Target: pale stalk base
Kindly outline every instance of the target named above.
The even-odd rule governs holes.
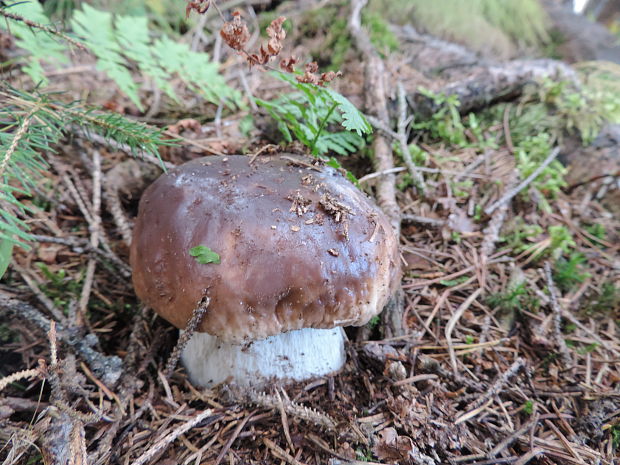
[[[262,387],[273,381],[300,381],[322,376],[340,370],[345,362],[344,333],[341,327],[331,329],[316,329],[308,328],[287,332],[282,334],[240,345],[224,342],[218,338],[207,333],[194,333],[183,352],[182,361],[192,382],[197,386],[208,387],[224,382],[243,386]]]

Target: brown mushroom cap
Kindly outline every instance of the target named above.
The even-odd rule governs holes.
[[[190,161],[163,175],[146,190],[141,199],[131,247],[131,261],[135,291],[140,299],[175,326],[184,329],[198,303],[206,294],[212,300],[199,329],[231,342],[254,340],[301,328],[331,328],[335,326],[362,325],[381,311],[388,298],[399,269],[397,239],[387,219],[374,203],[332,167],[314,166],[315,160],[291,157],[262,157],[251,163],[249,157],[236,155],[224,157],[213,156]],[[220,255],[221,263],[200,264],[188,251],[199,244],[208,247]]]

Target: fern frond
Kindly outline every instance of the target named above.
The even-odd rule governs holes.
[[[37,1],[19,3],[12,6],[10,12],[4,8],[0,8],[0,13],[7,19],[0,22],[0,29],[7,29],[10,24],[10,32],[17,38],[16,45],[21,48],[29,51],[31,55],[23,69],[33,80],[37,84],[47,85],[48,81],[43,71],[42,62],[55,63],[68,63],[65,53],[67,47],[56,39],[68,40],[73,44],[79,44],[65,34],[59,32],[53,27],[45,25],[50,21],[45,15],[41,4]]]
[[[21,217],[27,217],[31,211],[22,199],[31,195],[33,188],[41,178],[48,166],[41,153],[54,151],[54,147],[69,131],[79,128],[87,134],[94,133],[104,137],[104,139],[129,146],[135,155],[140,152],[158,157],[158,146],[171,145],[174,141],[164,138],[161,130],[129,119],[114,113],[101,113],[89,108],[85,108],[78,103],[65,104],[52,100],[53,94],[42,94],[32,95],[0,84],[0,243],[9,242],[28,249],[27,242],[31,240],[27,224]]]
[[[254,101],[262,107],[273,117],[285,139],[290,142],[293,135],[301,142],[312,150],[313,155],[320,156],[332,151],[340,155],[346,155],[359,149],[365,143],[361,135],[372,133],[372,128],[362,113],[345,97],[330,89],[310,84],[298,82],[293,75],[277,72],[273,76],[287,83],[297,91],[287,94],[280,98],[271,102],[258,99]],[[347,131],[332,132],[331,128],[335,125],[344,127]]]
[[[84,3],[83,10],[75,10],[71,24],[75,33],[82,38],[88,47],[97,58],[97,68],[107,74],[141,111],[143,110],[138,93],[138,86],[134,81],[123,57],[121,47],[116,38],[117,31],[113,29],[113,17],[111,13],[98,10]]]
[[[81,10],[75,10],[70,22],[73,32],[79,39],[64,34],[45,24],[49,22],[39,1],[34,0],[15,5],[11,15],[0,7],[0,12],[8,19],[14,20],[16,24],[10,23],[10,31],[18,38],[17,45],[31,53],[23,70],[38,84],[47,85],[47,80],[43,72],[42,62],[67,62],[68,43],[89,50],[97,59],[96,67],[114,81],[119,88],[139,109],[144,110],[139,95],[139,86],[131,72],[136,71],[152,80],[154,85],[175,101],[179,99],[170,83],[174,78],[179,77],[189,90],[216,104],[223,103],[230,107],[241,106],[241,93],[227,85],[226,80],[219,73],[219,65],[212,62],[206,53],[193,52],[187,44],[176,42],[165,35],[154,40],[146,17],[117,15],[97,9],[83,2]],[[65,43],[56,41],[57,36],[64,39]],[[0,27],[6,27],[5,23],[0,21]]]
[[[332,100],[338,104],[338,109],[342,114],[343,121],[342,122],[343,127],[350,131],[355,131],[360,137],[363,134],[368,134],[372,133],[372,127],[361,112],[347,99],[340,94],[330,89],[321,89],[330,96]]]

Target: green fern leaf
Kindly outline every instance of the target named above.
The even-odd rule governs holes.
[[[117,37],[118,42],[122,48],[124,55],[136,62],[141,71],[153,79],[158,88],[165,92],[173,100],[178,101],[177,97],[172,87],[169,83],[171,73],[162,67],[162,63],[158,62],[153,53],[148,27],[148,19],[144,16],[117,16],[115,22]]]
[[[35,84],[41,84],[45,86],[49,83],[45,75],[42,63],[66,63],[68,60],[65,54],[66,46],[58,41],[47,33],[31,28],[20,22],[13,22],[9,23],[4,20],[0,22],[0,29],[8,29],[17,38],[16,45],[21,48],[28,51],[30,55],[25,59],[27,64],[21,69],[31,78]],[[41,24],[45,24],[49,23],[49,19],[47,18],[39,1],[34,0],[27,2],[21,2],[11,6],[11,12],[24,17]]]
[[[218,104],[223,101],[229,107],[240,104],[241,94],[226,84],[226,80],[219,73],[219,67],[217,63],[212,62],[207,54],[192,51],[187,44],[175,42],[165,35],[154,42],[152,49],[153,55],[161,65],[170,75],[177,74],[190,89],[199,94],[208,101]]]
[[[347,130],[356,132],[360,137],[363,134],[368,134],[372,133],[372,127],[361,112],[347,99],[339,93],[329,89],[321,89],[325,92],[332,98],[334,102],[338,103],[338,109],[341,113],[343,118],[342,124]]]
[[[143,110],[138,93],[138,88],[125,64],[126,60],[122,57],[121,48],[116,39],[117,32],[113,28],[113,18],[111,13],[98,10],[84,3],[82,9],[75,11],[71,24],[75,33],[83,39],[85,43],[98,59],[96,67],[106,73],[131,100],[139,109]]]

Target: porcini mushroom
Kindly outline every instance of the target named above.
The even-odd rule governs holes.
[[[387,219],[376,205],[334,168],[318,164],[315,160],[290,156],[262,157],[252,162],[248,156],[207,157],[188,162],[163,175],[146,190],[141,198],[130,254],[135,290],[139,298],[176,327],[184,329],[196,305],[207,296],[210,300],[209,308],[183,353],[182,360],[193,383],[208,386],[226,381],[241,385],[263,385],[271,380],[304,380],[338,371],[345,362],[343,326],[362,325],[381,311],[391,293],[392,286],[399,272],[398,241]],[[217,260],[197,260],[196,253],[201,248]]]

